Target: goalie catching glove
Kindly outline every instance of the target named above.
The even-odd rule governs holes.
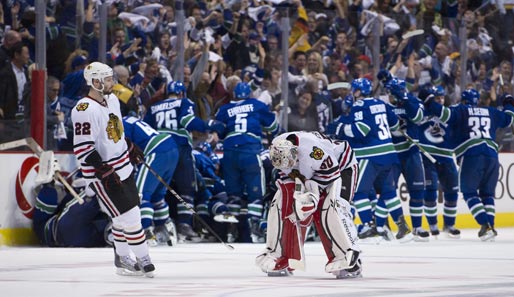
[[[294,208],[296,215],[297,219],[301,221],[307,218],[317,210],[319,199],[319,193],[318,186],[315,181],[307,180],[304,184],[299,178],[295,178],[295,190],[293,196],[295,203]],[[305,188],[308,187],[308,190]]]

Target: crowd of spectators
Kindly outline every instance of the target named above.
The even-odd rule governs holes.
[[[291,29],[288,36],[288,130],[324,130],[327,124],[339,115],[341,101],[348,92],[348,87],[330,88],[331,84],[361,77],[374,78],[376,69],[387,68],[398,77],[406,80],[411,91],[427,83],[444,86],[449,104],[460,101],[462,63],[459,59],[465,49],[467,56],[465,82],[480,91],[482,105],[502,106],[497,99],[501,93],[512,93],[513,79],[513,1],[503,1],[501,8],[494,1],[476,0],[352,0],[197,0],[184,0],[185,23],[183,80],[189,98],[195,103],[197,116],[206,119],[212,117],[219,107],[233,99],[232,89],[240,81],[251,82],[254,96],[279,113],[281,109],[283,60],[281,17],[289,16]],[[77,28],[76,1],[68,0],[47,1],[46,18],[48,89],[48,147],[52,149],[71,150],[70,110],[84,93],[83,67],[93,61],[104,60],[114,68],[119,84],[117,91],[126,109],[142,116],[149,105],[164,98],[166,84],[174,79],[178,65],[177,29],[175,4],[173,0],[155,1],[128,0],[108,1],[106,57],[99,57],[100,30],[99,11],[101,1],[84,0],[83,26]],[[30,106],[30,66],[35,60],[35,12],[33,0],[2,1],[0,8],[0,31],[2,43],[0,50],[0,126],[2,142],[22,137],[28,133]],[[409,38],[404,34],[423,29],[422,34]],[[466,40],[459,36],[459,26],[465,26]],[[376,51],[373,47],[375,37],[379,39],[380,48]],[[380,26],[378,31],[374,29],[375,22]]]

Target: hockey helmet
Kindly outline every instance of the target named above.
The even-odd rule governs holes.
[[[179,95],[181,94],[185,94],[186,90],[186,89],[184,85],[181,81],[171,81],[167,86],[167,93],[168,95],[173,94]]]
[[[93,80],[95,79],[99,80],[103,84],[105,78],[114,76],[113,75],[113,69],[109,66],[105,64],[98,62],[94,62],[90,64],[84,69],[83,75],[85,79],[88,86],[93,86]]]
[[[472,88],[471,88],[464,90],[461,94],[461,101],[465,101],[463,103],[467,105],[473,106],[477,106],[480,98],[480,94],[474,89]]]
[[[438,86],[433,86],[431,92],[434,96],[445,96],[446,94],[445,89],[440,85]]]
[[[298,156],[298,148],[290,141],[286,139],[279,139],[274,141],[270,147],[269,153],[272,164],[274,167],[283,170],[291,169],[296,163]]]
[[[366,78],[357,78],[359,79],[354,79],[351,84],[352,90],[352,94],[356,94],[354,93],[359,90],[362,96],[367,96],[371,95],[372,91],[372,84],[370,80]]]
[[[251,92],[251,88],[249,84],[245,82],[239,82],[234,89],[234,95],[236,99],[245,99],[250,97]]]

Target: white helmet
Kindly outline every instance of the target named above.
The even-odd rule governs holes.
[[[284,139],[280,139],[271,144],[270,151],[270,156],[273,167],[283,170],[291,169],[296,163],[298,155],[298,149],[291,141]]]
[[[98,62],[94,62],[85,67],[83,75],[85,79],[88,86],[92,86],[95,90],[102,92],[103,91],[103,87],[104,79],[107,77],[113,76],[113,69],[109,66],[105,64]],[[102,89],[96,89],[93,85],[93,79],[99,79],[102,84]]]

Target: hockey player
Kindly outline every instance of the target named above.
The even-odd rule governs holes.
[[[172,226],[173,224],[170,218],[168,204],[165,199],[167,188],[149,171],[147,167],[140,165],[136,175],[136,184],[139,192],[142,196],[141,201],[141,209],[142,225],[145,231],[146,237],[150,245],[163,244],[171,245],[172,241],[169,231],[165,225]],[[134,145],[143,149],[146,163],[153,169],[169,184],[174,174],[179,157],[178,148],[171,135],[158,132],[146,123],[132,116],[127,116],[123,118],[123,124],[126,136],[132,141]]]
[[[494,201],[495,190],[499,175],[498,146],[495,141],[496,129],[511,126],[514,122],[514,98],[510,95],[505,96],[504,103],[505,113],[492,107],[478,107],[479,93],[474,89],[470,88],[463,91],[461,95],[461,103],[455,106],[447,107],[435,102],[435,95],[429,95],[425,101],[425,108],[431,114],[439,117],[443,123],[451,125],[457,129],[454,135],[458,144],[455,153],[460,164],[459,173],[459,181],[460,189],[467,204],[476,221],[481,227],[477,236],[483,241],[493,240],[497,233],[494,227],[495,210]]]
[[[336,129],[338,138],[349,140],[359,163],[359,178],[353,202],[364,226],[359,234],[360,239],[379,235],[386,237],[387,233],[384,226],[389,213],[398,226],[396,238],[402,242],[406,242],[412,239],[411,231],[405,221],[400,201],[396,194],[396,189],[392,173],[393,166],[399,163],[398,157],[393,145],[391,131],[399,129],[399,121],[391,106],[378,99],[371,97],[372,91],[371,82],[365,78],[352,80],[352,93],[355,100],[350,113],[351,123],[340,123]],[[373,213],[369,196],[374,188],[379,195],[375,213]],[[372,220],[375,215],[376,226]]]
[[[418,142],[419,124],[422,120],[424,115],[424,111],[422,102],[405,88],[405,81],[399,79],[395,77],[391,77],[388,81],[383,82],[384,86],[390,93],[393,104],[393,109],[400,121],[400,127],[397,131],[392,131],[392,140],[399,157],[400,163],[393,167],[393,178],[396,184],[401,173],[405,179],[409,195],[409,208],[413,230],[414,240],[424,242],[429,240],[429,233],[422,229],[423,206],[425,191],[425,178],[424,174],[423,163],[419,149],[415,142]]]
[[[144,274],[149,277],[153,277],[154,265],[150,258],[147,244],[141,222],[138,191],[133,175],[134,168],[132,164],[138,164],[143,157],[134,149],[128,150],[135,147],[126,141],[123,127],[119,99],[111,93],[114,84],[113,71],[108,65],[94,61],[84,69],[84,77],[90,89],[88,95],[78,101],[71,114],[74,127],[74,152],[79,162],[83,176],[88,182],[88,186],[93,187],[103,207],[112,219],[113,225],[112,230],[114,239],[115,255],[115,265],[119,274]],[[136,255],[136,261],[131,256],[131,251]]]
[[[215,119],[226,125],[223,131],[219,131],[219,136],[223,139],[224,155],[221,161],[222,172],[230,202],[229,206],[234,210],[232,215],[239,216],[240,202],[244,192],[246,194],[250,227],[254,243],[262,233],[259,227],[263,208],[262,201],[265,189],[263,168],[260,156],[262,149],[261,136],[264,131],[274,134],[279,130],[276,116],[266,105],[254,98],[250,98],[251,90],[249,84],[240,81],[234,89],[234,101],[224,105],[219,109]]]
[[[450,238],[460,238],[460,230],[455,228],[455,222],[457,210],[458,191],[459,191],[457,167],[453,158],[453,152],[455,148],[454,131],[450,125],[441,122],[438,117],[430,116],[425,118],[419,127],[420,131],[419,135],[420,145],[437,160],[434,164],[423,155],[423,162],[425,173],[425,181],[426,185],[424,203],[424,210],[430,229],[431,236],[438,236],[440,233],[437,224],[437,192],[440,185],[444,194],[444,200],[443,217],[444,221],[443,230]],[[428,95],[433,94],[435,102],[444,105],[445,90],[440,86],[434,87],[427,86],[422,88],[417,96],[424,101]]]
[[[73,181],[72,186],[77,193],[81,193],[85,203],[80,204],[68,192],[61,200],[59,193],[54,182],[46,183],[42,185],[37,194],[33,218],[33,229],[41,244],[45,246],[54,247],[104,247],[108,245],[113,245],[108,240],[111,225],[108,216],[100,210],[97,198],[91,193],[92,197],[86,197],[85,192],[86,182],[84,178],[78,178]]]
[[[196,184],[193,155],[192,154],[192,140],[191,131],[196,131],[204,133],[209,131],[211,127],[203,120],[195,116],[194,109],[194,103],[185,96],[185,87],[183,83],[179,81],[171,81],[167,87],[167,92],[168,98],[158,102],[150,106],[145,117],[144,121],[158,131],[168,133],[172,136],[178,146],[179,152],[179,158],[173,179],[173,183],[177,192],[188,204],[192,208],[194,208],[194,196]],[[194,242],[198,242],[201,239],[192,227],[193,220],[191,211],[181,203],[177,204],[178,219],[177,230],[181,240]]]
[[[281,178],[276,181],[278,189],[271,204],[268,216],[267,229],[266,251],[257,257],[256,264],[269,275],[288,275],[294,268],[303,268],[303,245],[306,227],[313,221],[320,237],[328,260],[324,271],[334,274],[338,278],[361,277],[362,265],[359,257],[360,249],[357,243],[357,232],[351,216],[349,203],[352,199],[357,181],[358,169],[354,153],[346,141],[334,142],[318,132],[293,132],[280,135],[274,139],[270,148],[270,155],[273,166],[279,170]]]

